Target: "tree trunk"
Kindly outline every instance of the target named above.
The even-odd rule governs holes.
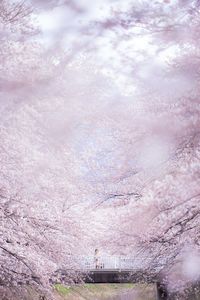
[[[169,299],[168,296],[168,294],[167,289],[165,284],[158,282],[156,283],[157,291],[157,300],[165,300]]]

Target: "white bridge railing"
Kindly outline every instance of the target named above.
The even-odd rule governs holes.
[[[109,269],[132,270],[136,270],[141,268],[141,261],[138,260],[134,258],[122,256],[101,256],[97,258],[93,256],[82,256],[80,259],[79,263],[81,267],[82,268],[87,270],[102,269]]]

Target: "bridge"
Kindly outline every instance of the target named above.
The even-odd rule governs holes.
[[[97,258],[94,256],[83,256],[79,259],[79,263],[81,267],[81,270],[87,274],[85,280],[88,284],[89,282],[102,283],[126,283],[133,282],[133,277],[131,277],[131,274],[136,273],[140,271],[144,268],[145,264],[138,260],[134,257],[120,256],[101,256]]]

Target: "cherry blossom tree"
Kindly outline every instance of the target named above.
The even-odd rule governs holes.
[[[137,253],[138,259],[144,260],[146,257],[146,265],[144,271],[153,276],[164,274],[170,288],[180,290],[195,280],[199,280],[199,273],[191,271],[191,267],[187,263],[187,257],[189,252],[195,253],[198,262],[199,250],[199,158],[199,93],[198,82],[199,78],[198,65],[199,39],[193,37],[198,30],[199,18],[198,2],[185,2],[184,6],[179,6],[181,10],[173,12],[180,18],[178,24],[174,24],[174,19],[167,18],[167,13],[162,16],[164,24],[161,20],[161,16],[156,14],[157,20],[153,19],[153,26],[147,29],[151,29],[151,33],[155,33],[155,42],[160,41],[161,47],[157,50],[165,53],[170,47],[175,47],[171,57],[166,57],[164,66],[156,64],[158,71],[154,68],[151,62],[151,69],[143,72],[139,86],[143,88],[145,99],[142,103],[146,113],[144,121],[139,123],[144,129],[136,148],[139,153],[132,152],[131,160],[134,156],[140,167],[132,175],[130,170],[123,178],[122,189],[119,183],[115,185],[120,188],[122,192],[112,193],[112,199],[123,198],[128,202],[127,209],[119,210],[118,216],[112,221],[115,225],[112,234],[112,246],[115,250],[126,254]],[[162,26],[161,30],[157,30],[158,20]],[[149,93],[147,95],[144,83],[146,83]],[[168,21],[172,22],[169,29]],[[151,70],[156,71],[154,75]],[[182,1],[177,5],[182,5]],[[147,15],[151,10],[147,10]],[[185,82],[184,87],[181,83]],[[136,142],[133,138],[132,143]]]
[[[23,2],[2,1],[0,8],[1,40],[1,108],[0,135],[1,182],[0,193],[1,198],[0,275],[2,284],[12,284],[32,282],[46,287],[49,283],[49,278],[62,268],[73,270],[79,267],[78,256],[89,252],[97,244],[114,253],[137,256],[141,261],[144,273],[155,277],[162,273],[166,275],[171,286],[173,275],[179,271],[179,279],[183,277],[183,283],[191,281],[183,276],[177,266],[178,261],[182,261],[181,267],[188,269],[185,257],[192,250],[198,258],[199,244],[199,77],[199,5],[197,1],[136,1],[134,5],[125,2],[124,6],[108,1],[102,1],[107,14],[92,15],[97,11],[92,4],[89,8],[76,1],[51,1],[47,4],[42,1],[35,1],[41,10],[51,8],[46,17],[48,21],[52,14],[59,19],[59,27],[54,30],[46,44],[34,26],[32,9]],[[63,21],[70,10],[72,16],[70,32]],[[74,15],[82,20],[77,24]],[[67,39],[74,35],[77,41]],[[67,48],[69,42],[71,49]]]
[[[59,86],[64,86],[60,77],[51,85],[51,89],[47,87],[47,82],[52,82],[51,75],[55,68],[54,60],[49,56],[42,60],[42,46],[23,30],[32,28],[31,21],[31,10],[22,2],[14,4],[3,0],[1,4],[1,22],[3,35],[1,44],[2,58],[1,72],[4,76],[1,81],[2,86],[1,93],[1,111],[2,115],[0,128],[1,142],[1,196],[1,204],[0,208],[1,220],[0,256],[1,266],[0,273],[1,285],[34,284],[45,287],[49,285],[49,280],[56,271],[65,267],[70,272],[80,266],[77,256],[83,253],[84,240],[88,239],[82,223],[88,219],[83,217],[83,209],[80,197],[80,187],[72,180],[68,180],[73,166],[68,154],[67,145],[61,145],[62,134],[59,138],[56,130],[61,130],[65,123],[59,122],[59,117],[62,117],[63,101],[61,97],[54,98]],[[58,113],[54,110],[58,107]],[[28,38],[24,39],[26,33]],[[56,69],[59,75],[59,68]]]

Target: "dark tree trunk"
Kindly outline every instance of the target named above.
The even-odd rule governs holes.
[[[168,295],[167,289],[165,284],[158,282],[156,283],[157,291],[157,300],[169,300]]]

